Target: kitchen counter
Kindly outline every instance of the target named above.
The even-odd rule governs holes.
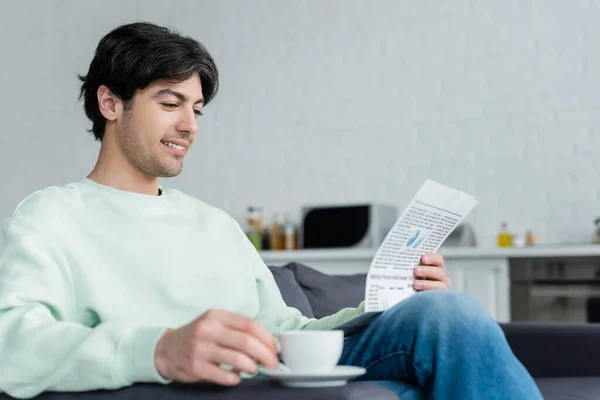
[[[600,244],[576,244],[572,245],[541,245],[520,248],[476,247],[441,247],[439,253],[447,259],[457,258],[462,259],[512,258],[535,258],[588,257],[600,257]],[[300,262],[335,260],[370,260],[375,256],[376,250],[372,249],[303,249],[292,251],[260,251],[262,258],[271,261],[283,261],[291,259]]]
[[[540,245],[522,248],[474,247],[442,247],[438,252],[444,256],[446,271],[452,282],[452,290],[469,292],[479,299],[492,316],[502,322],[510,321],[511,315],[511,265],[518,265],[539,259],[558,259],[571,260],[594,257],[600,258],[600,245],[584,244],[580,245]],[[343,275],[368,272],[372,260],[376,254],[376,249],[303,249],[295,251],[261,251],[260,254],[267,265],[280,266],[290,262],[299,262],[328,274]]]

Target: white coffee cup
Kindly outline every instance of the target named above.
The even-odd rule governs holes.
[[[320,331],[310,330],[299,330],[295,331],[286,331],[279,333],[278,338],[283,362],[292,372],[313,373],[327,372],[333,370],[337,364],[341,355],[343,348],[343,340],[344,336],[343,331],[339,330]]]

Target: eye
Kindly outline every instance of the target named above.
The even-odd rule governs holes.
[[[200,111],[202,110],[194,110],[195,115],[197,116],[201,116],[204,114]]]
[[[173,103],[160,103],[164,106],[168,108],[176,108],[177,106],[177,104]]]

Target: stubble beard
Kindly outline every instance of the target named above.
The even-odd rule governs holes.
[[[121,139],[122,151],[125,156],[132,165],[146,175],[160,177],[174,177],[181,173],[183,166],[183,156],[179,156],[174,154],[167,154],[157,146],[164,146],[158,142],[156,149],[145,149],[142,137],[143,133],[140,133],[135,123],[133,115],[133,111],[129,110],[124,113],[123,123],[121,129]]]

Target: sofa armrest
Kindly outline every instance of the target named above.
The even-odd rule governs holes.
[[[517,358],[523,363],[533,377],[566,377],[589,376],[600,376],[600,328],[600,324],[545,323],[535,322],[513,322],[513,323],[500,324],[505,333],[508,342]]]

